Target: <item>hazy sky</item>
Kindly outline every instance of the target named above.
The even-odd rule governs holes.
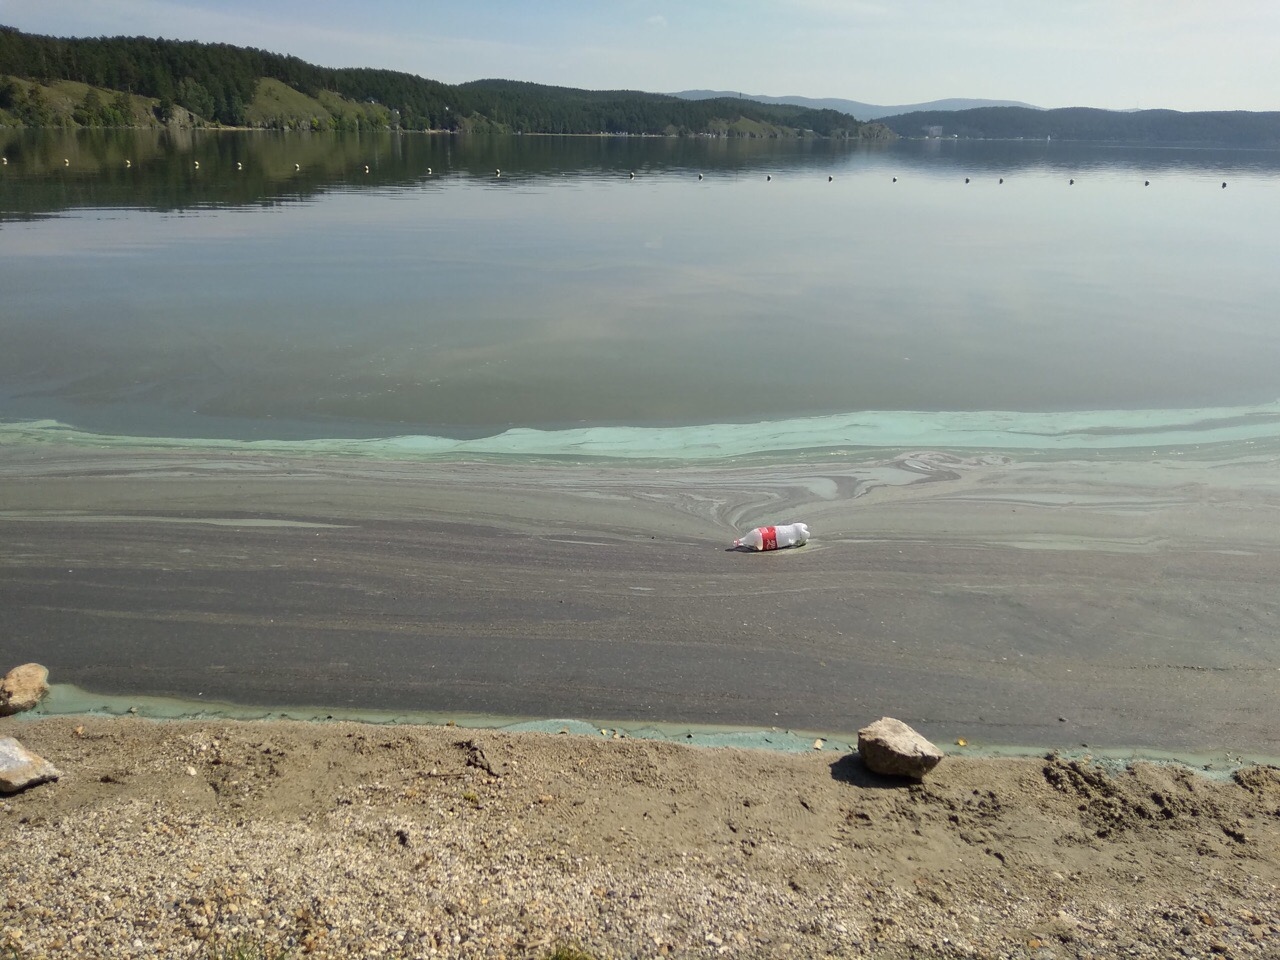
[[[772,95],[839,97],[880,104],[902,104],[952,97],[1020,100],[1046,107],[1280,110],[1280,2],[1273,0],[746,0],[347,0],[0,0],[0,24],[54,36],[135,35],[232,43],[290,54],[320,65],[385,67],[451,83],[494,77],[596,89],[636,89],[659,92],[706,88]]]

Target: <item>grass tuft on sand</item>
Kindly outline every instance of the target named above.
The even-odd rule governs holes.
[[[558,945],[546,956],[545,960],[597,960],[593,955],[575,946],[569,945]]]
[[[264,942],[260,942],[247,938],[242,938],[230,943],[211,944],[205,954],[205,960],[290,960],[294,955],[293,951],[278,948]]]

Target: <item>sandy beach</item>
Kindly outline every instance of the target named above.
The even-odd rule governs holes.
[[[1280,484],[1270,455],[1196,459],[1195,451],[1067,459],[956,456],[940,452],[821,456],[785,466],[736,462],[678,467],[577,462],[445,461],[282,455],[240,445],[223,451],[13,445],[0,468],[1,593],[8,660],[44,662],[55,680],[100,692],[283,707],[386,710],[441,717],[576,718],[604,725],[686,724],[798,729],[848,737],[869,718],[896,715],[937,741],[1069,749],[1096,748],[1280,757],[1280,593]],[[756,555],[727,550],[738,530],[793,518],[809,522],[815,538],[803,548]]]
[[[954,958],[1275,957],[1280,950],[1280,769],[1253,766],[1213,779],[1178,765],[1098,763],[1084,758],[976,759],[948,756],[921,785],[878,778],[848,754],[696,748],[626,739],[429,727],[269,722],[158,722],[132,718],[61,718],[0,720],[0,735],[14,735],[62,769],[62,779],[0,799],[0,837],[7,867],[0,876],[0,944],[19,957],[208,957],[241,943],[260,956],[371,957],[547,958],[557,947],[575,946],[593,957],[749,957]]]

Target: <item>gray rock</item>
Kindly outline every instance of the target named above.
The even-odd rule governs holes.
[[[858,751],[866,767],[872,771],[883,775],[907,777],[920,780],[942,760],[943,754],[937,747],[905,723],[893,718],[885,717],[861,729],[858,734]]]
[[[18,740],[8,737],[0,737],[0,793],[13,793],[34,785],[57,779],[61,774],[48,761],[26,749]]]
[[[38,663],[27,663],[14,668],[0,681],[0,716],[8,715],[32,709],[48,692],[48,669]]]

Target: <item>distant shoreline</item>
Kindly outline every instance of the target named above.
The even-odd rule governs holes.
[[[193,722],[240,723],[366,724],[377,727],[455,728],[460,731],[568,735],[591,739],[644,741],[710,749],[734,748],[782,754],[845,753],[857,751],[857,730],[817,730],[660,722],[622,722],[606,717],[566,717],[546,718],[342,708],[320,705],[306,707],[254,705],[199,699],[165,698],[119,692],[105,695],[54,681],[49,694],[36,710],[21,716],[21,722],[34,722],[44,718],[128,718],[180,724]],[[1205,750],[1185,749],[1163,750],[1133,746],[1098,747],[980,742],[940,742],[937,748],[950,757],[989,760],[1027,760],[1053,753],[1069,760],[1084,760],[1120,767],[1134,763],[1170,764],[1219,779],[1242,767],[1257,764],[1280,766],[1280,753],[1270,756],[1227,749]]]
[[[187,133],[263,133],[304,136],[366,136],[372,133],[395,135],[461,137],[530,137],[551,139],[664,140],[718,140],[751,142],[764,139],[801,142],[816,141],[874,146],[885,146],[895,141],[856,137],[798,136],[767,138],[708,133],[688,134],[630,133],[564,133],[475,130],[449,130],[379,129],[361,132],[254,126],[207,125],[140,125],[84,127],[7,125],[0,123],[0,130],[35,130],[65,132],[101,130],[126,130],[171,131]],[[1102,139],[1057,137],[1048,142],[1073,145],[1181,150],[1221,150],[1280,153],[1280,144],[1253,145],[1211,140],[1161,140],[1106,138]],[[1046,143],[1045,139],[1022,136],[998,137],[940,137],[897,135],[896,140],[912,143]]]

